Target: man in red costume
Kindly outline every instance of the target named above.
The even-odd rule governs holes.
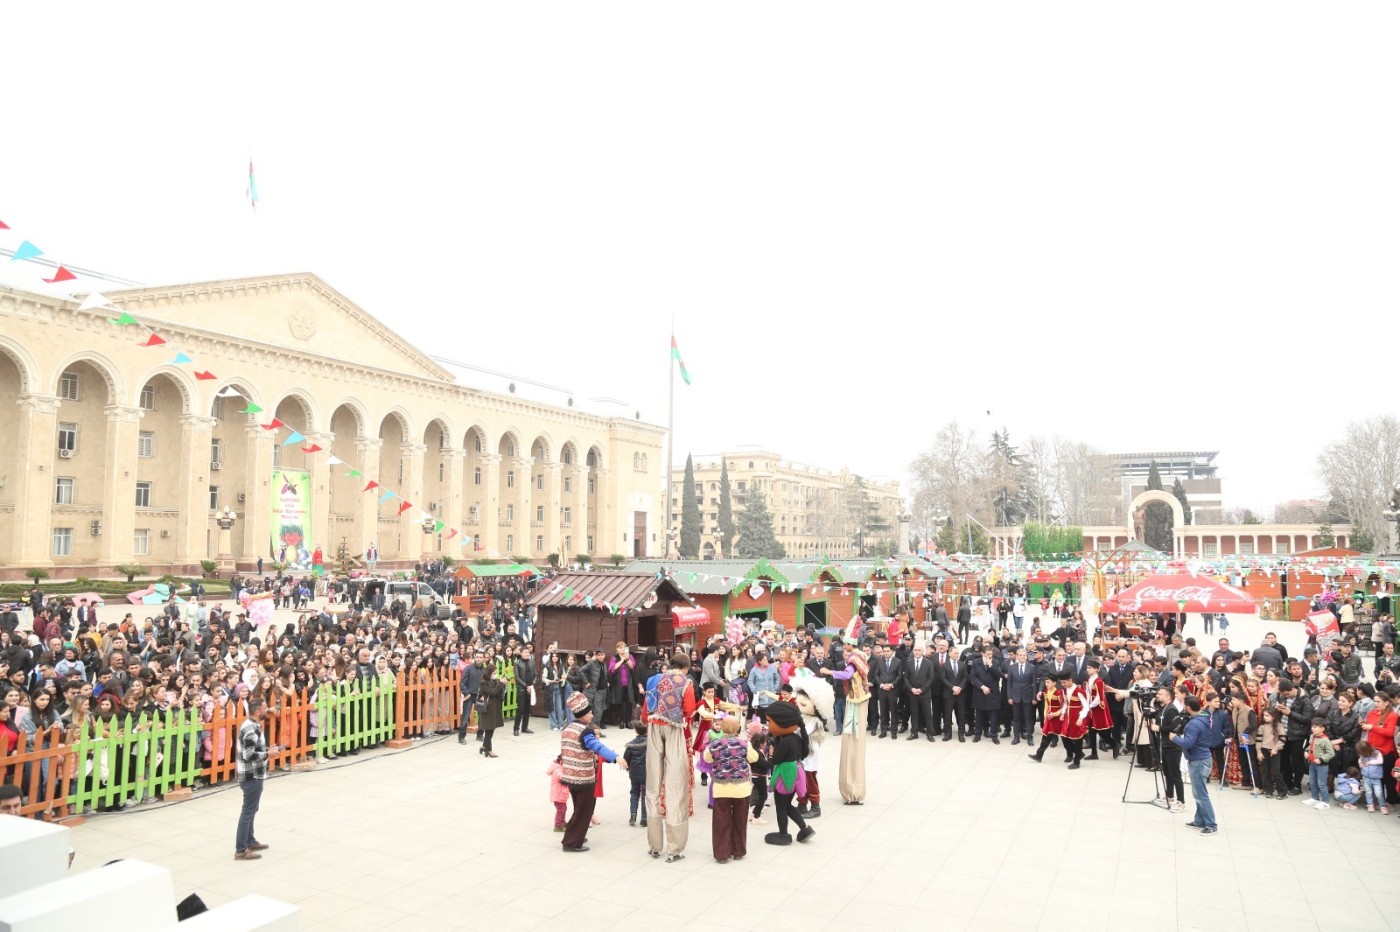
[[[1067,769],[1079,769],[1084,757],[1083,742],[1088,731],[1089,699],[1082,685],[1073,683],[1071,678],[1066,687],[1066,705],[1064,719],[1064,729],[1062,736],[1072,760]]]
[[[1101,662],[1097,659],[1091,659],[1087,662],[1088,676],[1082,687],[1089,710],[1087,722],[1090,733],[1088,737],[1089,760],[1098,760],[1099,743],[1111,735],[1113,728],[1112,714],[1108,705],[1106,683],[1100,678]],[[1113,748],[1113,755],[1116,760],[1119,753],[1116,743]]]

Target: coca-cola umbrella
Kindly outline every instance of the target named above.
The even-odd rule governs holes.
[[[1254,600],[1242,591],[1205,576],[1181,574],[1152,576],[1102,602],[1101,611],[1109,613],[1133,612],[1138,613],[1169,613],[1182,612],[1201,613],[1254,614],[1258,610]]]

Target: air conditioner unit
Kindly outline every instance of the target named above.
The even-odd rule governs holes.
[[[170,531],[167,529],[162,529],[160,533],[160,538],[170,538]]]
[[[210,470],[221,470],[222,466],[222,463],[218,461],[214,461],[210,463]]]
[[[70,449],[66,449],[60,448],[58,452],[59,457],[65,459],[72,458],[74,451]]]
[[[440,510],[440,504],[436,502],[430,502],[428,511],[432,512],[436,512]]]
[[[472,516],[478,515],[480,510],[477,504],[471,505],[469,511]]]
[[[246,493],[239,492],[237,498],[241,502],[246,501]]]

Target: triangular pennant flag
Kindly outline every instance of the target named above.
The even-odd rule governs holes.
[[[259,425],[266,430],[274,430],[287,427],[286,425],[278,419],[274,417],[269,424]]]
[[[354,469],[352,469],[347,472],[347,477],[360,477],[363,475],[361,471]]]
[[[64,266],[60,265],[57,269],[55,275],[51,278],[42,279],[47,283],[54,284],[65,281],[75,280],[76,276],[68,270]]]
[[[299,443],[306,439],[304,435],[293,429],[281,445],[284,447]]]
[[[455,528],[450,530],[447,536],[448,541],[449,540],[456,536],[459,532],[459,530]],[[467,542],[464,539],[463,543]]]
[[[341,465],[345,463],[341,460],[333,454],[328,454],[326,462],[327,466]]]
[[[0,221],[0,229],[10,229],[10,227],[2,221]]]
[[[20,244],[11,257],[11,261],[17,261],[35,258],[39,256],[43,255],[43,251],[26,239]]]
[[[165,344],[167,342],[156,333],[151,333],[148,339],[139,345],[149,347]]]
[[[216,380],[217,378],[212,372],[204,371],[196,371],[195,376],[196,380]]]
[[[99,292],[94,291],[88,294],[77,310],[82,311],[102,307],[109,307],[112,302]]]
[[[264,409],[250,401],[249,403],[242,413],[253,414],[262,413]]]
[[[587,608],[592,608],[594,599],[591,595],[586,595],[584,600]]]
[[[439,533],[443,530],[445,526],[445,522],[438,520],[435,525],[434,529],[435,533]]]
[[[405,501],[400,505],[397,514],[402,515],[406,511],[413,507],[412,503]]]
[[[304,454],[310,454],[322,451],[322,447],[314,443],[310,446],[300,448]]]
[[[395,492],[387,490],[380,496],[379,501],[381,504],[387,501],[395,496]]]
[[[551,594],[556,594],[564,591],[564,587],[560,584],[556,584],[551,590]]]
[[[566,598],[572,600],[575,596],[575,591],[571,588],[564,588],[564,594]]]
[[[177,352],[177,356],[173,359],[172,364],[177,365],[184,364],[188,364],[192,362],[192,359],[186,354],[182,352]]]
[[[110,319],[113,324],[120,326],[127,326],[136,325],[138,322],[134,316],[126,312],[122,312],[117,318]]]
[[[378,482],[374,480],[369,480],[362,492],[367,492],[373,489],[380,487]]]
[[[227,386],[215,396],[221,398],[242,397],[241,393],[239,392],[231,386]]]

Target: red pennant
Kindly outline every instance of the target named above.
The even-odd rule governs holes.
[[[194,373],[197,380],[216,380],[217,377],[211,372],[206,371],[200,372],[198,371]]]
[[[405,501],[401,505],[398,510],[398,514],[402,514],[407,510],[412,507],[412,503]]]
[[[380,487],[378,481],[370,480],[362,491],[363,492],[367,492],[373,489]]]
[[[459,533],[458,529],[452,528],[446,538],[448,541],[454,537]]]
[[[287,427],[286,425],[278,419],[274,417],[270,424],[260,425],[264,430],[274,430]]]
[[[301,451],[305,454],[310,454],[323,451],[319,445],[313,443],[310,447],[300,447]]]
[[[152,333],[148,339],[143,343],[139,344],[140,346],[151,347],[161,345],[167,342],[157,334]]]
[[[10,227],[2,221],[0,221],[0,229],[10,229]]]
[[[76,276],[64,267],[60,265],[57,270],[53,278],[43,279],[47,283],[54,284],[65,281],[75,280]]]

